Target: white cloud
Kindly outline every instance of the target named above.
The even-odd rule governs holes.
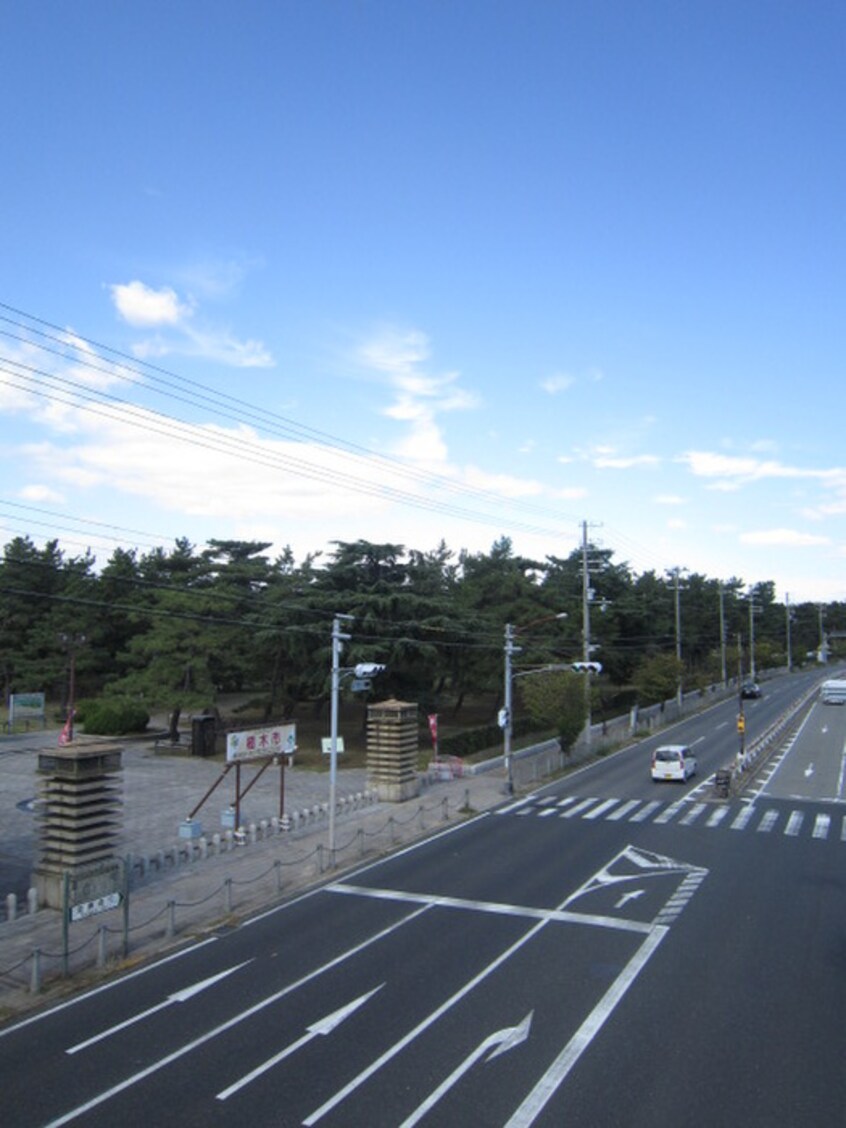
[[[831,542],[829,537],[800,532],[796,530],[784,528],[773,529],[742,533],[739,538],[742,543],[750,545],[773,547],[812,547],[829,545]]]
[[[475,408],[478,397],[459,386],[460,374],[456,372],[432,373],[423,366],[430,356],[429,340],[425,334],[417,330],[402,330],[388,327],[357,348],[356,359],[370,374],[377,373],[394,392],[394,400],[381,410],[385,417],[408,425],[409,431],[390,447],[392,454],[428,465],[439,464],[442,473],[448,458],[448,451],[438,419],[441,414]]]
[[[570,501],[578,501],[588,496],[588,490],[582,487],[565,487],[563,488],[549,490],[550,498]]]
[[[225,331],[201,331],[192,326],[185,326],[185,333],[190,343],[180,351],[185,355],[194,355],[236,368],[271,367],[275,364],[272,355],[261,341],[250,339],[242,342]]]
[[[158,326],[177,326],[192,315],[193,310],[190,304],[181,302],[176,292],[168,286],[156,291],[137,279],[125,284],[114,284],[110,286],[112,300],[120,316],[133,327],[150,328]]]
[[[542,380],[540,384],[541,388],[550,395],[556,395],[572,387],[576,381],[575,377],[563,373],[559,373],[550,376]]]
[[[681,497],[677,495],[659,495],[653,498],[655,504],[663,506],[676,506],[685,504],[685,500]]]
[[[695,476],[720,479],[729,484],[726,488],[737,488],[740,484],[771,479],[802,479],[835,480],[844,478],[846,471],[840,468],[824,470],[806,469],[786,465],[774,460],[762,460],[751,457],[730,456],[707,451],[689,451],[677,460],[686,465]]]
[[[21,488],[18,495],[23,501],[42,503],[46,502],[53,503],[63,503],[65,499],[65,495],[49,486],[38,484],[32,484]]]
[[[260,340],[240,340],[225,328],[197,324],[196,303],[192,300],[182,300],[174,289],[166,287],[156,290],[137,280],[125,284],[114,284],[109,287],[113,303],[122,319],[135,328],[159,330],[155,335],[134,343],[132,352],[140,359],[172,355],[193,356],[236,368],[271,367],[274,363],[273,356]],[[205,290],[219,296],[225,292],[223,283],[210,278],[205,284]]]
[[[598,469],[631,469],[639,467],[656,466],[660,463],[660,459],[654,455],[622,456],[615,456],[608,454],[597,454],[592,459],[594,466]]]

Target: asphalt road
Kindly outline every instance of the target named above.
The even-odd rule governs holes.
[[[767,783],[728,803],[713,802],[701,781],[737,750],[736,703],[729,702],[679,726],[672,738],[696,744],[701,775],[684,785],[651,783],[647,747],[630,750],[311,893],[185,953],[0,1032],[4,1125],[171,1125],[445,1125],[692,1126],[736,1124],[771,1127],[846,1123],[842,1068],[846,1046],[845,806],[831,791],[846,741],[846,709],[813,710]],[[780,713],[801,687],[794,678],[747,705],[747,739]],[[820,795],[764,793],[790,777],[795,756],[800,779],[820,782]]]

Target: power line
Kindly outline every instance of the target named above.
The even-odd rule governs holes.
[[[143,361],[130,358],[121,352],[75,333],[71,335],[50,323],[0,302],[1,308],[60,334],[58,338],[30,325],[22,324],[0,314],[0,319],[27,334],[34,334],[61,347],[60,351],[1,329],[0,334],[67,360],[69,349],[88,368],[111,375],[137,387],[149,389],[151,381],[158,393],[193,407],[211,408],[229,419],[235,418],[253,425],[266,434],[277,434],[300,443],[316,441],[359,466],[363,463],[383,473],[387,470],[414,484],[436,488],[450,495],[467,498],[502,509],[503,498],[493,492],[410,466],[401,460],[377,453],[365,447],[298,423],[271,411],[266,411],[237,398]],[[380,487],[379,494],[408,504],[440,509],[445,503],[434,505],[416,495],[390,487]],[[512,507],[526,513],[560,519],[560,512],[556,509],[523,501],[510,503]],[[80,357],[79,343],[119,358],[116,362],[104,367],[96,353],[86,352]],[[7,357],[6,361],[43,378],[69,382]],[[472,515],[464,508],[451,511],[448,507],[444,510],[467,519],[481,519],[479,514]],[[548,533],[550,529],[517,522],[522,531]],[[97,393],[100,398],[126,403],[104,393]]]

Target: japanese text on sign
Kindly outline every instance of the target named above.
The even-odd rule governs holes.
[[[296,749],[296,725],[288,724],[261,728],[228,734],[226,756],[227,762],[231,762],[261,758],[283,754],[292,756]]]

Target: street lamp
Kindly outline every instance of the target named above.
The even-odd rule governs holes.
[[[513,795],[514,791],[512,755],[512,685],[513,681],[512,666],[512,656],[523,648],[514,645],[514,631],[524,631],[534,626],[554,620],[567,619],[566,611],[534,620],[529,623],[516,628],[509,622],[505,626],[504,665],[504,704],[498,719],[503,731],[503,756],[506,773],[506,787],[508,795]]]
[[[329,840],[330,864],[334,866],[335,844],[335,817],[336,813],[338,729],[340,687],[342,675],[353,674],[358,678],[367,679],[385,670],[384,665],[373,663],[360,663],[353,667],[341,668],[340,657],[343,641],[350,640],[350,635],[341,631],[341,620],[351,621],[355,616],[337,613],[333,618],[332,633],[331,700],[330,731],[330,787],[329,810]]]

